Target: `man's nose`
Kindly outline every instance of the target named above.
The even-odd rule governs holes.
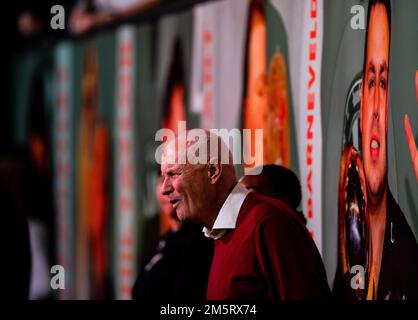
[[[164,177],[162,187],[162,191],[161,191],[163,195],[168,196],[174,189],[172,185],[170,177]]]
[[[373,118],[377,121],[379,120],[379,116],[380,110],[379,105],[380,107],[380,92],[379,87],[377,84],[374,88],[373,106]]]

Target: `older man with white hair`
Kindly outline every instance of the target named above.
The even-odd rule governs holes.
[[[163,146],[161,164],[163,182],[162,193],[168,197],[180,219],[193,221],[203,225],[205,235],[215,240],[215,250],[208,283],[207,296],[209,300],[238,299],[304,299],[327,298],[331,295],[327,282],[325,270],[319,253],[309,233],[293,211],[283,202],[249,192],[244,186],[237,182],[236,173],[229,150],[220,137],[212,133],[197,129],[189,131],[184,131]]]

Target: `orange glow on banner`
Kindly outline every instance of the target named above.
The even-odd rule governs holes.
[[[135,255],[135,209],[134,192],[135,188],[134,179],[135,173],[134,169],[133,120],[133,100],[134,56],[134,30],[129,27],[123,27],[118,31],[117,38],[117,63],[118,77],[117,82],[118,86],[117,90],[116,127],[115,156],[116,192],[115,208],[116,216],[116,298],[119,299],[131,299],[131,292],[134,279]]]
[[[246,62],[246,84],[243,111],[243,129],[251,129],[252,135],[244,142],[252,147],[245,149],[252,155],[255,151],[255,143],[263,143],[263,165],[270,164],[278,164],[289,168],[291,163],[290,150],[290,137],[288,103],[288,91],[286,65],[284,57],[281,53],[276,53],[272,58],[269,66],[268,75],[268,79],[266,74],[267,60],[267,30],[264,9],[265,11],[265,5],[263,1],[252,1],[250,4],[248,26]],[[263,140],[256,141],[255,133],[255,129],[263,129]],[[256,164],[246,165],[245,164],[245,172],[254,168]]]
[[[184,73],[182,59],[182,50],[179,39],[174,46],[171,64],[168,76],[167,87],[166,85],[167,90],[166,94],[167,98],[165,101],[166,105],[163,106],[164,112],[162,123],[162,128],[169,129],[178,134],[178,121],[186,121],[186,108],[184,100],[185,96],[185,92],[183,74]],[[160,234],[166,233],[170,228],[170,224],[171,224],[169,215],[163,214],[159,214],[160,228]]]
[[[73,212],[73,195],[72,176],[73,164],[71,160],[71,152],[73,144],[71,137],[71,129],[73,125],[72,117],[71,98],[71,90],[72,74],[71,62],[73,57],[71,48],[67,45],[61,44],[58,48],[56,54],[56,88],[57,92],[54,127],[55,127],[55,139],[54,143],[55,155],[55,195],[56,201],[57,255],[58,263],[64,267],[67,278],[72,279],[74,275],[74,265],[72,253],[73,237],[73,227],[72,218]],[[58,295],[59,299],[64,299],[73,298],[73,292],[74,288],[73,283],[69,281],[66,286],[66,290],[59,290]]]

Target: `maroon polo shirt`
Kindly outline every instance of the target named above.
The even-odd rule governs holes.
[[[290,299],[306,299],[329,298],[331,294],[328,285],[325,270],[320,255],[314,242],[309,233],[293,211],[283,202],[252,193],[250,193],[243,203],[238,216],[236,228],[230,230],[222,237],[215,241],[215,250],[208,283],[207,296],[208,300],[217,300],[232,299],[237,300],[258,299],[267,300]]]

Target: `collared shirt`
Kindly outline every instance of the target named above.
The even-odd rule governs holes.
[[[216,240],[220,238],[225,234],[228,229],[235,229],[238,216],[242,205],[245,199],[249,192],[241,183],[237,183],[236,185],[227,198],[221,208],[212,228],[211,229],[204,227],[203,231],[206,237],[210,237]]]
[[[406,300],[414,300],[418,299],[418,245],[414,235],[406,219],[404,214],[394,199],[390,190],[388,187],[387,198],[387,207],[385,232],[378,287],[377,300]]]

